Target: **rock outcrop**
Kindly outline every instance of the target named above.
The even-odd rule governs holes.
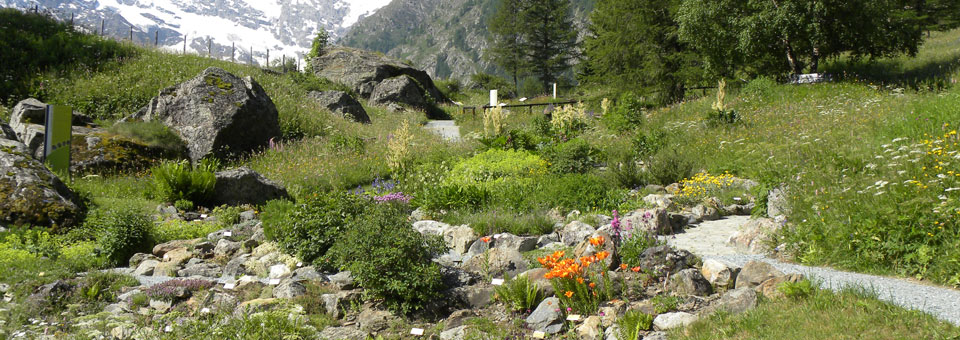
[[[212,67],[203,71],[200,75],[183,83],[161,90],[159,95],[151,100],[150,104],[131,117],[132,120],[158,121],[175,131],[187,144],[189,157],[195,161],[211,155],[218,157],[254,150],[268,145],[270,139],[281,134],[276,107],[262,87],[250,77],[240,78],[221,69]]]
[[[39,161],[33,158],[28,147],[18,141],[0,137],[0,222],[7,224],[17,224],[54,227],[54,229],[71,227],[77,223],[81,210],[75,202],[73,193],[51,172]]]
[[[403,80],[393,80],[383,85],[386,80],[394,78],[406,78],[415,86],[419,96],[410,96],[422,98],[424,103],[429,101],[428,96],[435,102],[439,102],[447,100],[434,85],[429,75],[425,72],[404,64],[398,60],[374,52],[344,47],[335,47],[330,49],[323,55],[312,60],[313,69],[318,76],[350,86],[362,97],[371,98],[378,86],[384,86],[379,92],[388,93],[387,89],[395,89],[399,83],[392,84]],[[417,106],[413,102],[405,104]]]
[[[307,96],[313,99],[321,106],[327,109],[332,113],[342,118],[346,118],[361,123],[370,123],[371,121],[367,113],[360,102],[345,92],[339,91],[325,91],[321,92],[315,91],[311,91]]]
[[[285,188],[267,179],[258,173],[246,167],[218,172],[216,174],[216,182],[212,199],[215,205],[229,205],[234,206],[246,204],[257,205],[265,204],[268,200],[290,198]]]

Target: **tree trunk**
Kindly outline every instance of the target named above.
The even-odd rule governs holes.
[[[783,43],[785,44],[787,57],[789,65],[794,75],[799,75],[802,71],[801,67],[794,51],[788,39],[784,38]]]
[[[814,46],[811,56],[811,62],[810,69],[811,67],[811,72],[815,73],[819,73],[818,70],[819,66],[820,52],[819,48],[815,47]]]

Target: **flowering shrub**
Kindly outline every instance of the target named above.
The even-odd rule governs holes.
[[[527,177],[546,174],[549,164],[539,156],[525,151],[491,149],[460,162],[454,166],[445,180],[447,184],[484,186],[505,181],[509,179],[520,177]]]
[[[553,112],[550,123],[553,130],[554,134],[563,139],[574,137],[586,127],[587,113],[584,105],[582,102],[575,105],[566,105]]]
[[[151,299],[157,300],[172,301],[178,298],[184,298],[189,296],[196,292],[208,289],[214,286],[214,282],[206,280],[194,279],[178,279],[164,282],[145,289],[144,293]]]
[[[519,312],[529,312],[540,304],[544,298],[538,287],[526,275],[522,275],[509,280],[502,285],[495,287],[496,297],[499,300],[507,303],[511,310]]]
[[[544,277],[550,280],[562,304],[572,311],[582,314],[591,314],[597,311],[601,302],[606,300],[612,295],[609,291],[610,286],[603,260],[610,256],[610,252],[602,251],[577,259],[565,258],[565,251],[557,251],[553,254],[542,258],[538,258],[538,262],[549,271]],[[599,248],[606,240],[600,236],[589,240],[593,246]]]
[[[648,231],[634,229],[632,225],[628,222],[626,225],[622,225],[619,219],[618,211],[614,210],[611,224],[614,234],[614,241],[617,242],[619,256],[622,264],[621,269],[626,270],[628,266],[638,266],[640,255],[647,249],[665,244],[664,241],[658,240],[656,236]],[[650,212],[646,212],[641,219],[647,220],[653,217]]]
[[[682,204],[686,203],[690,204],[694,204],[710,197],[719,195],[719,192],[734,185],[736,180],[733,175],[726,173],[719,175],[712,175],[706,172],[702,172],[697,174],[691,178],[685,179],[679,182],[681,186],[680,192],[676,195],[675,199]]]

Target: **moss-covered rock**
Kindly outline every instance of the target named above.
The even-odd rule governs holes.
[[[71,170],[76,173],[95,173],[130,170],[146,169],[158,162],[167,159],[179,159],[186,156],[186,149],[183,145],[155,146],[130,137],[115,134],[99,129],[86,131],[79,129],[81,131],[75,131],[71,144],[72,153]]]
[[[50,226],[54,230],[69,228],[80,222],[81,209],[74,201],[74,194],[52,173],[41,163],[30,155],[27,146],[17,141],[0,137],[0,222],[19,225]]]

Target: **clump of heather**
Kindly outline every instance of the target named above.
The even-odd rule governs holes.
[[[172,280],[147,288],[144,293],[151,299],[156,300],[173,301],[173,300],[186,298],[199,291],[208,289],[214,286],[214,282],[206,280],[194,279],[180,279],[178,280]]]

